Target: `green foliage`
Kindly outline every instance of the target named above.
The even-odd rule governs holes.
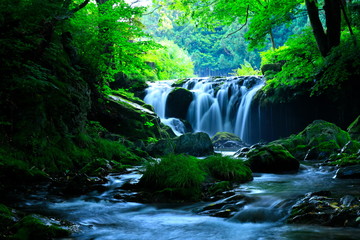
[[[233,75],[238,76],[243,76],[256,75],[260,75],[260,71],[253,68],[251,64],[245,60],[243,65],[242,63],[240,66],[240,68],[236,69],[233,74]]]
[[[284,44],[286,45],[275,50],[270,50],[262,53],[262,64],[283,62],[282,70],[278,73],[276,73],[272,79],[267,80],[267,84],[264,89],[266,91],[272,88],[279,92],[279,88],[290,88],[294,89],[307,82],[312,82],[319,66],[322,62],[322,58],[317,49],[316,42],[309,29],[303,32],[303,34],[291,38]]]
[[[176,44],[172,41],[164,40],[159,43],[164,47],[159,49],[150,51],[144,57],[145,61],[154,63],[155,67],[153,70],[155,72],[152,74],[156,75],[156,79],[161,80],[166,80],[179,78],[190,77],[194,76],[194,68],[193,63],[187,52],[181,48]]]
[[[342,89],[345,84],[360,76],[360,57],[358,53],[360,52],[360,48],[358,44],[355,46],[353,38],[348,32],[343,32],[342,37],[342,43],[338,46],[333,48],[330,53],[325,59],[319,70],[320,74],[317,76],[317,80],[312,90],[312,94],[316,94],[318,95],[325,92],[329,90],[333,93],[338,91]],[[360,32],[357,32],[355,37],[358,41],[360,38]]]
[[[140,184],[156,191],[160,191],[166,189],[171,191],[173,195],[188,199],[198,199],[200,195],[200,186],[204,179],[205,173],[200,168],[198,164],[198,160],[194,157],[186,155],[169,155],[164,157],[159,161],[149,162],[145,165],[145,169],[142,177],[140,180]]]
[[[229,157],[224,157],[220,155],[215,155],[210,157],[200,160],[200,166],[211,176],[215,178],[220,180],[231,181],[245,182],[251,180],[252,180],[252,172],[248,166],[240,159],[237,159]]]

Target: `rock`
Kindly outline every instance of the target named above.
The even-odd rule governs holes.
[[[166,103],[165,117],[168,118],[172,118],[186,119],[187,113],[189,106],[193,99],[193,95],[189,90],[182,88],[175,88],[174,90],[170,92],[167,98]]]
[[[161,127],[160,120],[155,113],[139,105],[130,101],[117,96],[110,96],[104,103],[101,110],[95,111],[93,118],[97,119],[101,124],[104,127],[108,130],[113,133],[119,134],[125,137],[129,140],[135,141],[139,139],[147,140],[149,138],[161,138],[169,136]]]
[[[156,157],[167,155],[173,153],[174,153],[176,142],[174,139],[162,139],[157,142],[149,145],[147,146],[146,150],[151,156]]]
[[[215,202],[205,205],[205,206],[195,210],[196,213],[203,215],[207,215],[215,217],[229,218],[233,216],[242,208],[247,204],[252,202],[254,200],[253,199],[246,196],[237,194],[238,195],[233,195],[224,199],[219,200]]]
[[[251,149],[247,155],[251,170],[254,172],[279,173],[290,172],[297,172],[300,166],[299,161],[294,158],[288,150],[282,146],[278,144],[270,144],[268,145],[260,146],[256,148]]]
[[[345,196],[340,199],[334,198],[327,196],[317,195],[317,193],[310,193],[305,195],[305,197],[301,199],[292,207],[291,212],[289,216],[287,221],[288,223],[305,224],[314,224],[337,227],[342,227],[346,226],[353,227],[359,227],[359,222],[357,222],[358,217],[358,213],[360,209],[358,200],[351,196]]]
[[[350,135],[352,139],[360,141],[360,115],[359,115],[354,122],[351,123],[347,130]]]
[[[335,176],[336,178],[347,179],[360,179],[360,165],[352,165],[354,166],[349,166],[343,167],[338,169]]]
[[[350,135],[346,132],[341,129],[334,124],[321,120],[316,120],[305,128],[303,131],[296,135],[291,135],[290,137],[278,140],[271,142],[284,146],[296,159],[301,160],[327,160],[334,153],[338,153],[350,140]]]
[[[342,154],[346,153],[344,154],[354,154],[359,152],[360,148],[360,143],[357,141],[351,140],[341,149],[340,153]]]
[[[20,220],[17,224],[13,225],[16,232],[14,235],[14,239],[48,239],[61,238],[68,237],[71,232],[67,229],[63,228],[60,222],[53,219],[48,218],[38,215],[32,214],[34,215],[29,215]]]
[[[232,133],[224,132],[217,132],[211,139],[215,149],[238,149],[242,147],[246,146],[246,145],[239,137]]]
[[[334,124],[321,120],[315,120],[315,121],[306,127],[306,128],[299,134],[305,138],[306,143],[312,147],[316,147],[323,143],[332,141],[333,143],[338,145],[340,148],[344,147],[346,143],[350,142],[350,135],[346,132],[344,131]]]
[[[207,134],[202,132],[197,132],[199,133],[189,133],[182,135],[175,140],[175,148],[174,152],[177,154],[184,153],[195,156],[205,156],[214,154],[214,149],[210,138]]]
[[[243,158],[247,156],[247,154],[250,150],[250,148],[248,147],[244,147],[240,149],[236,152],[235,153],[233,156],[233,157],[238,158]]]

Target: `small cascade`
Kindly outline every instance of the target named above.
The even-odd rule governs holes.
[[[245,76],[241,77],[211,78],[196,78],[188,79],[183,83],[181,87],[187,89],[193,93],[193,100],[189,105],[186,118],[181,120],[165,119],[166,105],[167,96],[175,88],[171,86],[171,81],[164,81],[152,83],[146,91],[145,102],[152,105],[164,124],[170,125],[176,134],[183,134],[186,129],[181,123],[185,120],[190,124],[194,132],[206,132],[211,136],[218,132],[229,132],[238,135],[243,141],[251,143],[251,125],[248,123],[251,118],[251,111],[250,111],[252,100],[258,90],[262,88],[264,84],[262,77],[256,76]]]

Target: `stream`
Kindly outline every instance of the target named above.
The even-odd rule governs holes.
[[[332,239],[336,240],[351,239],[359,239],[360,229],[350,228],[333,228],[314,225],[302,225],[286,224],[285,219],[292,205],[305,193],[323,190],[329,190],[336,194],[359,194],[360,188],[360,180],[344,180],[334,179],[334,170],[320,167],[313,163],[309,165],[302,165],[298,174],[255,174],[253,181],[238,186],[235,191],[256,199],[248,204],[231,218],[226,219],[195,214],[193,210],[210,203],[201,202],[194,204],[145,204],[133,202],[128,202],[113,197],[118,193],[127,194],[134,194],[118,188],[127,182],[136,182],[141,175],[135,170],[127,174],[119,175],[113,174],[108,176],[108,181],[105,185],[107,190],[101,193],[95,192],[83,196],[71,198],[65,198],[43,191],[35,192],[18,204],[21,209],[67,220],[75,224],[79,231],[68,239],[77,239],[152,240],[188,239],[201,240],[239,239],[244,240],[277,239],[292,239],[296,240],[307,239]]]

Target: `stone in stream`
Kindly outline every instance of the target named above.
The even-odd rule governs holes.
[[[295,159],[287,149],[282,146],[278,144],[271,144],[267,145],[258,145],[252,148],[247,154],[247,155],[251,170],[254,172],[276,173],[297,172],[300,165],[299,161]]]
[[[173,118],[186,119],[186,116],[189,106],[193,99],[193,95],[189,90],[182,88],[176,88],[170,92],[166,100],[166,104],[165,117],[168,118]]]
[[[316,193],[308,193],[293,206],[290,214],[287,221],[288,223],[305,224],[313,224],[336,227],[360,227],[360,202],[357,198],[353,196],[347,195],[341,198],[342,199],[332,197],[331,193],[327,191],[323,191]]]
[[[352,165],[354,166],[349,166],[343,167],[338,169],[335,176],[336,178],[349,179],[360,179],[360,165]]]

